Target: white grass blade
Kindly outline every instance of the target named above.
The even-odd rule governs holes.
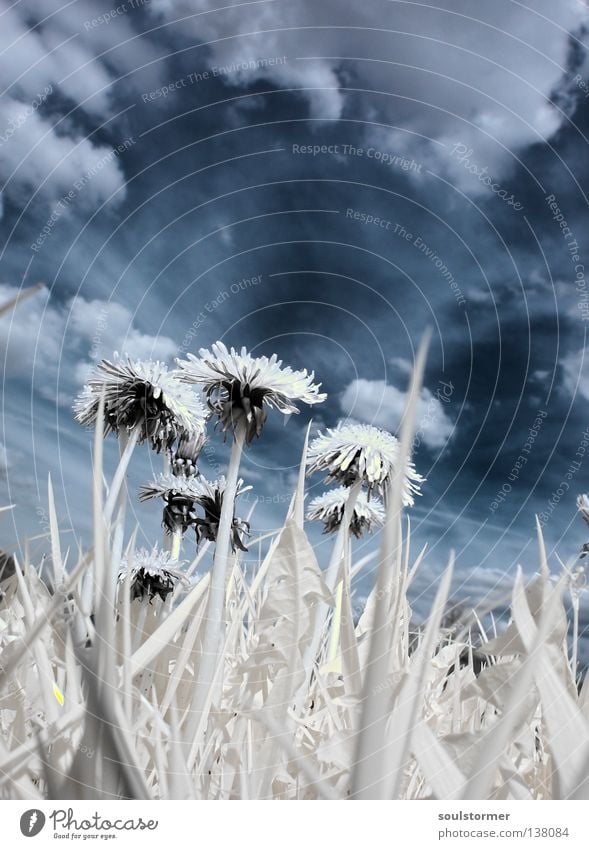
[[[392,595],[397,589],[400,564],[398,531],[402,505],[402,495],[404,471],[410,456],[415,414],[421,386],[429,335],[425,335],[417,356],[403,420],[396,473],[390,487],[387,502],[387,516],[383,532],[376,586],[377,590],[373,626],[370,642],[369,660],[366,668],[362,710],[352,780],[352,795],[356,798],[387,798],[387,771],[384,765],[382,743],[385,738],[385,731],[387,711],[386,694],[378,688],[387,679],[389,660],[390,638],[390,626],[388,619]]]
[[[48,507],[50,530],[53,576],[55,589],[59,588],[63,581],[64,571],[61,552],[59,534],[52,483],[50,473],[48,479]]]

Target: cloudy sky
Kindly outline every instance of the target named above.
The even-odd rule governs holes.
[[[0,323],[3,382],[0,471],[3,502],[17,505],[2,518],[2,548],[45,534],[47,474],[52,474],[65,541],[87,538],[90,524],[90,435],[72,423],[71,403],[92,362],[115,351],[167,360],[220,339],[313,370],[330,397],[314,414],[314,428],[330,427],[345,416],[397,430],[416,346],[427,327],[433,333],[418,421],[415,464],[428,481],[411,517],[415,548],[430,544],[421,585],[424,592],[455,549],[458,560],[457,598],[504,588],[520,562],[529,574],[536,569],[535,514],[540,514],[550,549],[573,561],[586,534],[575,508],[576,495],[589,487],[589,376],[582,356],[589,316],[587,213],[589,105],[588,12],[584,2],[439,0],[426,4],[404,0],[255,0],[218,6],[205,0],[72,0],[0,0],[0,295],[3,303],[25,286],[42,283],[44,288]],[[248,453],[242,472],[256,492],[255,529],[276,528],[285,514],[309,410],[285,424],[277,418]],[[132,492],[161,461],[139,451],[131,475]],[[157,511],[141,504],[135,514],[144,540],[157,530]],[[226,448],[214,437],[202,471],[214,473],[225,462]],[[48,545],[42,536],[29,543],[40,556]]]

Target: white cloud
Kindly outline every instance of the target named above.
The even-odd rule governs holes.
[[[151,358],[170,362],[177,351],[177,344],[169,337],[162,335],[153,336],[145,333],[136,326],[133,313],[121,304],[99,300],[87,301],[81,297],[74,298],[62,307],[53,303],[46,288],[19,306],[0,323],[0,362],[4,364],[8,378],[30,378],[33,368],[41,393],[55,400],[55,382],[59,365],[62,360],[58,400],[64,404],[70,404],[70,394],[83,383],[93,363],[104,357],[112,357],[113,351],[117,350],[136,358]],[[0,304],[17,294],[17,288],[0,283]]]
[[[49,292],[44,288],[29,299],[20,304],[0,321],[0,360],[8,378],[21,377],[30,378],[33,367],[45,371],[50,365],[56,365],[59,359],[64,323],[63,317],[57,309],[48,306]],[[10,285],[0,284],[0,303],[9,302],[20,290]]]
[[[587,353],[583,349],[569,354],[559,361],[563,371],[563,384],[566,390],[572,394],[578,393],[584,398],[589,400],[589,374],[587,368]]]
[[[402,357],[395,357],[390,360],[390,364],[399,371],[402,375],[410,375],[412,372],[413,366],[411,362],[407,359]]]
[[[394,386],[380,380],[356,379],[349,384],[340,398],[340,407],[344,416],[375,425],[396,433],[400,425],[406,402],[406,393]],[[429,447],[433,449],[442,447],[453,433],[454,427],[444,408],[450,402],[440,400],[441,397],[451,398],[450,390],[441,390],[434,395],[429,389],[422,388],[416,419],[416,432],[421,440]]]
[[[145,334],[134,325],[132,312],[118,303],[98,300],[89,301],[79,297],[70,302],[70,326],[76,337],[90,345],[89,359],[80,361],[76,368],[76,380],[81,383],[85,380],[91,367],[91,363],[112,355],[115,349],[134,358],[160,360],[170,362],[177,352],[178,346],[170,337]]]
[[[553,91],[568,86],[563,81],[571,44],[569,34],[588,22],[587,6],[577,0],[536,0],[532,9],[510,0],[496,0],[485,4],[472,0],[435,0],[427,7],[409,3],[386,3],[376,18],[374,6],[346,0],[296,0],[249,5],[246,12],[238,0],[220,10],[211,0],[153,0],[149,8],[169,21],[191,15],[181,26],[201,42],[210,42],[210,65],[226,65],[286,54],[287,63],[228,74],[233,84],[266,79],[281,87],[308,87],[306,94],[314,117],[339,118],[347,102],[353,104],[354,114],[411,131],[372,130],[372,138],[384,147],[403,149],[439,170],[443,162],[465,188],[479,192],[486,188],[435,144],[420,140],[420,136],[451,146],[459,142],[473,148],[472,160],[496,178],[512,164],[509,152],[554,135],[564,120],[548,101]],[[340,79],[363,91],[359,95],[343,92]]]
[[[31,111],[31,105],[7,98],[0,105],[0,173],[5,180],[4,193],[18,201],[24,188],[26,193],[38,191],[40,196],[46,200],[61,199],[71,191],[75,191],[75,206],[93,206],[108,198],[117,190],[124,186],[124,178],[118,161],[111,148],[94,146],[88,139],[57,134],[54,130],[52,123],[42,117],[38,111]],[[76,192],[75,183],[79,178],[84,178],[84,188]],[[122,190],[117,197],[118,202],[125,197]]]
[[[132,14],[121,15],[114,25],[87,29],[85,25],[98,15],[96,4],[86,0],[65,6],[58,0],[22,0],[18,3],[0,0],[0,88],[4,93],[0,103],[0,175],[4,193],[16,203],[22,203],[24,192],[35,191],[44,182],[41,196],[46,200],[60,198],[70,190],[77,179],[88,173],[110,150],[108,146],[95,144],[76,127],[82,114],[102,122],[116,113],[112,103],[112,90],[118,79],[153,59],[156,54],[145,39],[133,38]],[[119,160],[113,156],[101,170],[100,175],[78,198],[79,204],[90,205],[103,200],[124,183]],[[144,86],[155,83],[155,72],[151,64],[143,73],[129,76],[124,84],[127,88],[137,85]],[[75,117],[60,122],[60,118],[71,110],[72,102],[79,106]],[[43,106],[51,102],[50,112]]]

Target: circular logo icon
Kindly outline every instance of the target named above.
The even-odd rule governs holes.
[[[29,837],[33,837],[39,834],[44,827],[46,819],[44,813],[38,809],[31,809],[22,814],[20,821],[20,828],[23,835]]]

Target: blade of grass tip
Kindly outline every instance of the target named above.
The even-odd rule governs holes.
[[[406,587],[409,588],[410,587],[417,572],[422,563],[428,548],[428,544],[426,543],[421,550],[409,572],[406,582]]]
[[[48,478],[48,506],[50,531],[53,577],[55,590],[62,585],[64,572],[63,567],[56,511],[55,507],[54,494],[50,472]]]
[[[548,579],[550,574],[547,559],[545,544],[541,525],[538,516],[535,517],[538,542],[540,565],[540,573],[544,581]]]
[[[35,641],[32,648],[37,674],[41,687],[41,698],[44,705],[48,721],[53,723],[60,716],[54,694],[55,679],[45,644],[41,641]],[[15,570],[19,591],[25,614],[25,624],[28,626],[32,625],[34,617],[34,607],[26,583],[25,577],[22,573],[19,565],[17,564]],[[58,597],[63,605],[64,597],[58,593]]]
[[[250,595],[254,600],[262,587],[265,576],[271,564],[277,548],[279,546],[283,529],[280,529],[272,541],[264,558],[252,582],[250,589]]]
[[[387,680],[390,646],[390,625],[389,621],[390,597],[396,585],[401,564],[398,548],[398,526],[402,508],[402,496],[405,468],[410,458],[415,415],[421,387],[430,335],[428,331],[424,336],[417,354],[403,418],[399,448],[398,466],[388,488],[389,498],[385,500],[387,514],[381,537],[381,545],[376,582],[376,599],[368,659],[365,675],[361,714],[357,738],[355,762],[352,775],[352,793],[355,798],[386,798],[387,784],[385,780],[382,747],[382,742],[385,737],[386,715],[388,703],[387,688],[378,685]],[[376,796],[365,795],[369,787],[373,787]]]
[[[305,489],[307,452],[310,432],[312,424],[312,420],[310,420],[306,428],[300,464],[298,473],[297,484],[288,512],[287,516],[292,517],[297,525],[302,528],[304,525],[304,511]]]
[[[349,528],[355,506],[362,487],[361,479],[352,485],[344,509],[344,513],[337,533],[325,578],[325,582],[331,594],[335,591],[347,539],[350,533]],[[305,678],[308,686],[318,654],[328,613],[331,606],[323,600],[314,606],[313,613],[313,628],[312,637],[304,653]]]

